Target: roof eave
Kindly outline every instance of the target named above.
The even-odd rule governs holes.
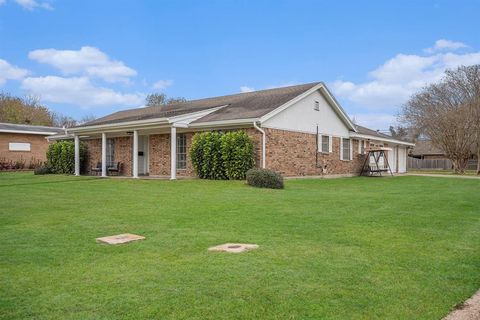
[[[413,143],[408,142],[391,138],[386,138],[373,135],[363,134],[355,132],[351,133],[350,132],[350,137],[368,139],[381,141],[394,143],[396,144],[400,144],[408,146],[415,146],[415,144]]]

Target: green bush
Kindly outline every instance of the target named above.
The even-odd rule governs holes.
[[[230,131],[221,136],[222,158],[224,163],[225,173],[226,177],[231,180],[238,180],[245,179],[246,175],[246,172],[254,166],[254,146],[250,137],[243,131]]]
[[[37,175],[43,175],[52,173],[52,169],[47,165],[41,165],[43,166],[39,166],[34,169],[34,174]]]
[[[254,151],[253,144],[249,136],[244,131],[238,132],[229,132],[225,133],[215,132],[208,132],[198,133],[193,136],[190,154],[193,166],[199,178],[220,180],[225,179],[244,179],[247,170],[254,166]]]
[[[74,141],[59,141],[49,145],[47,152],[47,161],[48,165],[51,169],[52,173],[69,174],[73,174],[74,172],[75,161],[74,156]],[[81,167],[84,165],[86,157],[86,149],[85,145],[81,143],[80,146],[80,161]]]
[[[278,173],[268,169],[263,169],[255,168],[249,170],[246,174],[247,185],[248,184],[255,187],[265,188],[280,189],[284,189],[283,177]]]

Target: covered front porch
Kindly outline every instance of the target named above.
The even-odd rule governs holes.
[[[79,176],[81,171],[80,162],[80,142],[86,143],[88,150],[88,158],[85,168],[87,174],[95,174],[104,177],[112,175],[126,176],[136,178],[147,176],[176,179],[178,175],[182,176],[191,173],[191,169],[187,162],[187,137],[190,145],[192,133],[187,132],[187,128],[180,128],[174,125],[151,128],[137,128],[130,130],[74,133],[75,151],[75,175]]]

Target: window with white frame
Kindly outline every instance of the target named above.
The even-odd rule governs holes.
[[[341,160],[351,160],[351,140],[347,138],[342,138],[341,141],[341,151],[340,149],[341,155]]]
[[[324,153],[329,153],[331,148],[330,145],[330,137],[326,135],[321,135],[321,152]]]
[[[363,155],[364,153],[365,155],[365,140],[359,140],[359,153]]]
[[[29,143],[28,143],[13,142],[9,143],[9,151],[31,151],[31,144]]]
[[[185,134],[178,134],[177,137],[177,153],[176,155],[177,169],[186,169],[187,157],[186,136]]]
[[[112,167],[114,166],[115,156],[115,140],[112,138],[108,138],[107,141],[106,159],[106,163],[107,167]]]

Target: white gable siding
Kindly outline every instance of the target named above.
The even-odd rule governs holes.
[[[349,131],[347,127],[335,112],[319,91],[316,91],[269,119],[262,123],[262,127],[285,130],[310,133],[315,134],[317,124],[319,127],[319,133],[329,135],[344,137],[349,137]],[[319,112],[314,109],[316,100],[319,102]]]

